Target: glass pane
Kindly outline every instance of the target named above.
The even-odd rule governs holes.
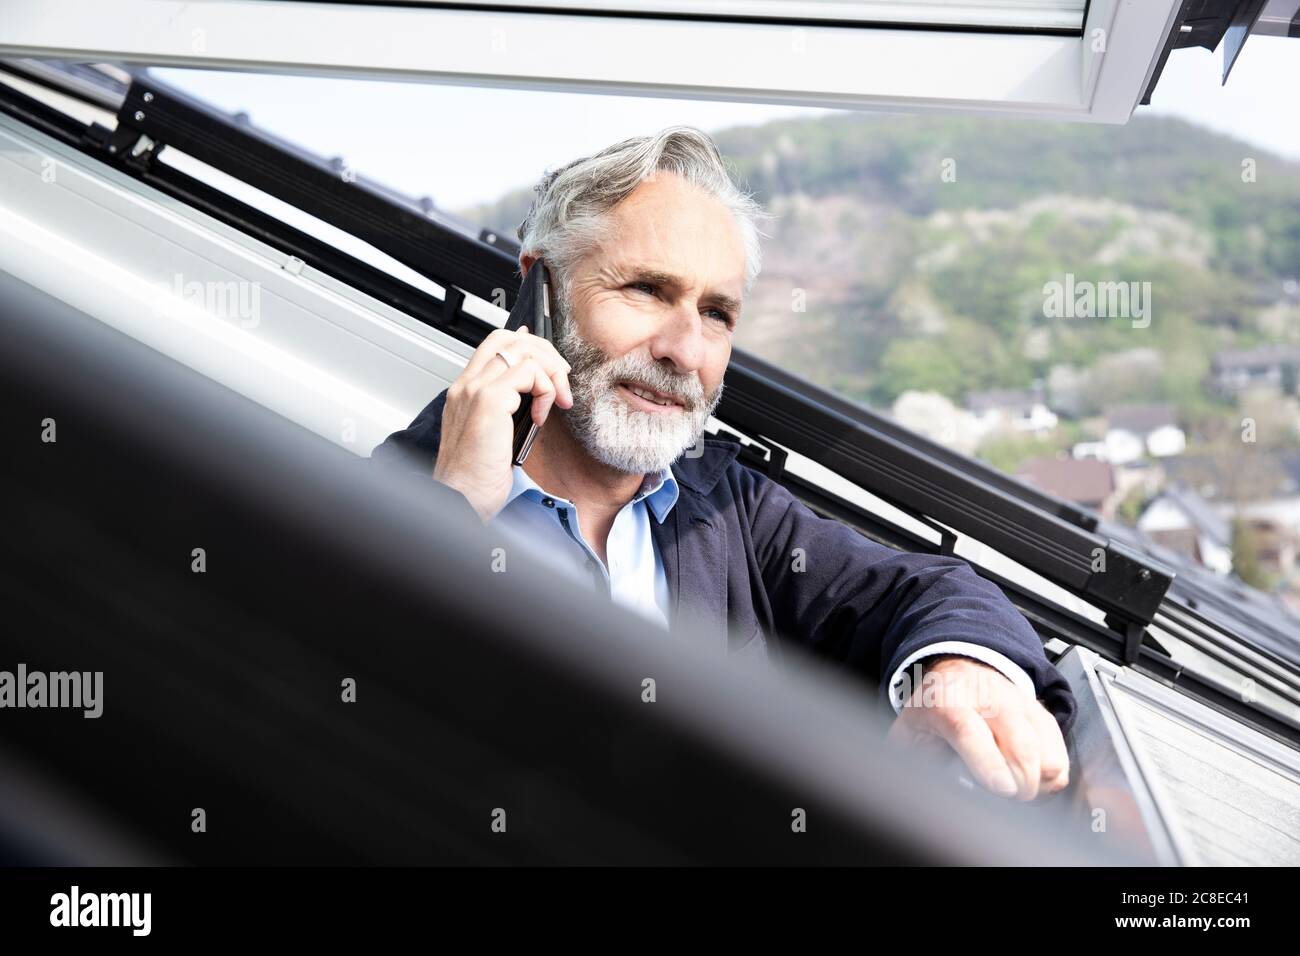
[[[1126,529],[1208,576],[1241,578],[1273,606],[1300,604],[1300,137],[1289,97],[1300,76],[1289,40],[1262,37],[1248,47],[1232,84],[1222,88],[1209,50],[1172,59],[1153,102],[1124,127],[957,116],[860,113],[785,107],[168,69],[156,74],[230,113],[248,109],[257,126],[414,198],[429,196],[438,215],[514,237],[542,173],[633,135],[684,122],[709,131],[743,182],[778,219],[766,229],[762,272],[746,301],[733,344],[957,451],[977,457],[1054,495],[1096,510],[1116,533]]]

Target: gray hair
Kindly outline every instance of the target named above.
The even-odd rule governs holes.
[[[749,292],[761,268],[760,221],[772,218],[751,195],[740,190],[733,180],[729,168],[711,137],[695,127],[671,126],[651,136],[630,138],[546,174],[534,188],[536,199],[517,231],[522,253],[543,258],[553,272],[561,302],[567,304],[573,267],[589,252],[610,238],[613,223],[607,213],[642,183],[660,171],[672,172],[721,202],[734,215],[746,253],[745,293]]]

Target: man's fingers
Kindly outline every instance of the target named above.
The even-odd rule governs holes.
[[[507,363],[497,354],[504,351],[515,366],[530,357],[538,362],[556,382],[562,405],[568,408],[572,403],[572,396],[569,390],[567,375],[571,370],[570,364],[558,353],[553,344],[544,338],[533,335],[525,328],[509,331],[499,329],[493,330],[474,352],[460,377],[470,380],[482,376],[490,380],[498,378],[507,367]]]
[[[1055,718],[1035,700],[1032,706],[1017,708],[1004,707],[998,720],[987,719],[974,708],[951,708],[937,709],[905,708],[889,729],[888,739],[903,746],[921,748],[936,742],[957,752],[978,782],[987,789],[1005,796],[1028,800],[1064,789],[1069,784],[1069,760],[1064,741]]]
[[[1005,761],[1015,778],[1018,799],[1031,800],[1037,796],[1041,780],[1041,732],[1026,706],[1003,705],[996,715],[988,719],[988,725]],[[1038,707],[1037,701],[1033,701],[1031,706]]]
[[[557,393],[555,385],[545,368],[535,359],[530,358],[521,363],[519,379],[524,389],[529,389],[532,396],[531,415],[533,422],[540,426],[544,423],[555,401]]]
[[[554,400],[564,408],[572,407],[573,399],[568,377],[572,367],[558,352],[550,341],[532,336],[527,328],[523,327],[518,331],[526,338],[525,345],[532,358],[540,363],[555,385]]]
[[[517,331],[509,331],[502,329],[494,329],[483,340],[467,362],[461,376],[467,380],[475,378],[493,365],[502,366],[506,363],[496,356],[498,351],[505,350],[515,357],[519,357],[517,348],[511,348],[521,337]]]
[[[1030,713],[1038,732],[1042,757],[1042,767],[1041,776],[1043,793],[1057,792],[1069,785],[1069,757],[1065,742],[1056,718],[1043,706],[1036,702]]]
[[[981,785],[994,792],[1007,796],[1015,795],[1018,790],[1017,784],[999,748],[992,732],[982,716],[974,708],[950,707],[929,711],[934,716],[927,723],[936,730],[961,757]]]
[[[502,372],[486,383],[482,388],[494,391],[502,389],[505,393],[500,400],[505,403],[512,414],[523,400],[522,396],[529,395],[533,397],[532,420],[539,425],[544,423],[556,396],[555,384],[540,363],[532,358],[526,358],[510,368],[503,368]],[[492,401],[494,406],[498,399],[494,397]]]
[[[509,366],[499,357],[482,371],[480,378],[487,383],[502,381],[518,382],[519,379],[509,377],[512,368],[516,368],[530,361],[536,364],[550,379],[553,384],[554,398],[564,408],[572,407],[573,399],[568,379],[569,364],[558,355],[551,344],[520,329],[522,337],[531,338],[531,342],[512,341],[501,347],[510,355],[513,366]]]
[[[990,689],[980,682],[997,671],[981,663],[956,658],[931,662],[925,679],[942,678],[943,696],[935,706],[924,706],[919,689],[890,729],[890,739],[915,747],[926,733],[936,734],[955,750],[981,785],[994,792],[1027,801],[1062,790],[1069,784],[1069,757],[1065,742],[1056,719],[1040,702],[1020,690],[1002,675],[996,676]],[[989,689],[993,691],[991,704],[967,705],[971,700],[984,700]]]

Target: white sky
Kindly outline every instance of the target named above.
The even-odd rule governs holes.
[[[686,123],[713,133],[731,126],[759,124],[775,117],[816,115],[827,111],[795,107],[494,89],[478,87],[159,69],[160,78],[183,87],[224,110],[248,112],[256,124],[322,154],[343,156],[354,170],[416,196],[429,195],[443,208],[452,209],[495,198],[512,188],[531,185],[544,171],[630,136],[643,135],[669,125]],[[1226,87],[1220,86],[1221,54],[1195,48],[1172,52],[1150,107],[1139,107],[1138,113],[1171,113],[1300,162],[1300,39],[1259,36],[1249,38]]]

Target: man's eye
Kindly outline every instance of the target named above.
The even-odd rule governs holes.
[[[650,294],[653,294],[655,290],[655,286],[646,282],[638,282],[629,284],[628,288],[633,288],[639,290],[643,289]]]
[[[715,309],[708,309],[707,313],[711,314],[720,319],[725,324],[729,326],[732,325],[732,320],[730,314],[722,310],[714,308]]]

